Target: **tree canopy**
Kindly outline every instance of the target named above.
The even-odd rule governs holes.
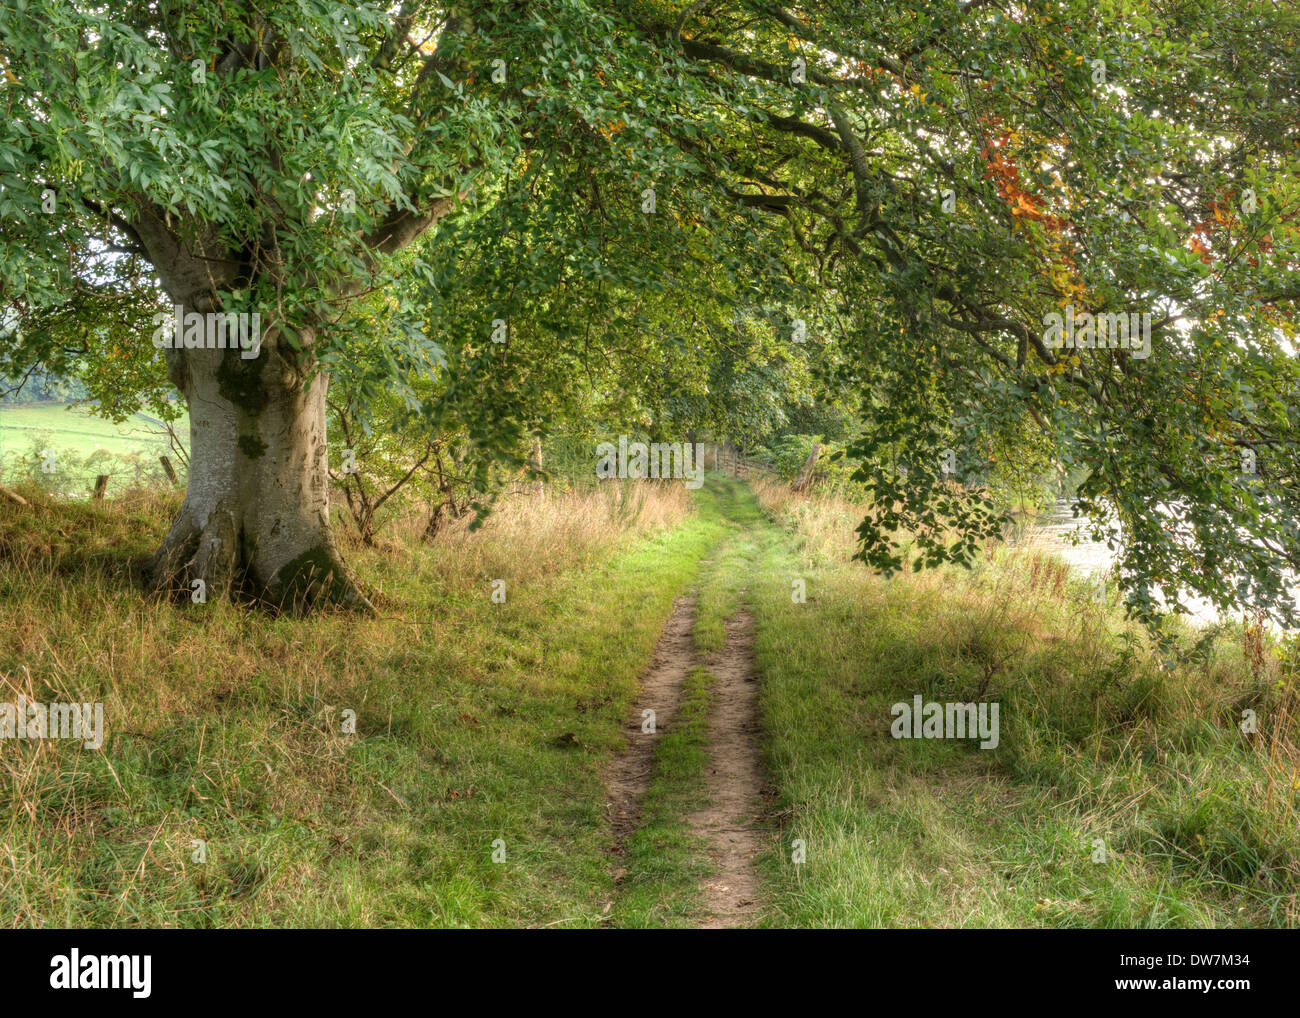
[[[11,2],[0,13],[0,298],[9,316],[0,375],[78,357],[103,393],[148,394],[162,384],[163,362],[143,321],[163,306],[262,314],[262,355],[248,359],[166,350],[166,374],[192,402],[208,390],[226,399],[239,450],[198,456],[199,474],[233,458],[283,490],[310,487],[270,445],[264,422],[324,414],[300,393],[319,375],[343,380],[362,401],[393,393],[432,430],[455,420],[484,450],[516,455],[527,434],[593,416],[672,432],[704,427],[743,440],[820,401],[858,415],[852,455],[874,498],[859,532],[863,560],[880,569],[968,559],[1003,520],[985,488],[951,484],[1010,457],[1081,471],[1083,506],[1101,526],[1122,529],[1121,579],[1139,615],[1186,591],[1294,618],[1285,572],[1300,565],[1295,351],[1300,74],[1294,58],[1300,13],[1267,0],[1063,1],[661,0],[427,3]],[[161,572],[207,575],[190,525]],[[263,570],[272,582],[314,552],[306,536]],[[1149,324],[1149,344],[1114,342],[1117,319]],[[1051,315],[1080,322],[1077,346],[1057,345]],[[1098,344],[1092,315],[1111,320],[1110,342]]]

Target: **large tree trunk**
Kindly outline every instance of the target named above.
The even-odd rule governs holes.
[[[190,350],[166,352],[170,377],[187,399],[190,416],[190,478],[185,500],[169,533],[152,560],[152,581],[160,590],[194,589],[193,581],[202,579],[207,599],[243,592],[282,608],[299,611],[324,603],[370,608],[339,557],[329,526],[329,489],[325,405],[328,376],[303,370],[311,355],[272,342],[264,345],[257,357],[244,359],[239,350]]]
[[[179,514],[151,563],[152,582],[159,590],[193,592],[199,579],[208,600],[241,592],[278,607],[300,611],[327,603],[373,610],[341,561],[330,530],[325,401],[328,377],[314,372],[315,329],[299,321],[294,343],[283,342],[273,323],[282,309],[263,307],[259,312],[267,324],[257,356],[244,357],[241,349],[166,349],[169,378],[186,399],[190,415],[191,450],[188,490]],[[183,313],[242,312],[221,306],[220,292],[249,288],[250,252],[227,248],[216,226],[184,221],[139,194],[130,225],[158,274],[164,290]],[[412,242],[455,205],[454,198],[442,198],[417,213],[396,206],[372,233],[360,239],[363,260],[393,254]],[[279,286],[294,275],[265,255],[257,267]],[[334,296],[345,301],[363,291],[362,281],[336,280]],[[263,245],[266,252],[277,250],[272,238]]]

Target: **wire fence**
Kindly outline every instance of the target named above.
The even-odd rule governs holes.
[[[178,474],[170,458],[162,455],[155,463],[133,462],[116,469],[96,469],[76,471],[59,470],[46,472],[36,467],[15,469],[11,467],[0,474],[0,483],[32,481],[52,495],[63,498],[103,498],[110,484],[125,482],[128,486],[137,487],[171,488],[184,485],[184,478]]]

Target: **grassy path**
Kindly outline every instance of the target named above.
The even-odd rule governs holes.
[[[1285,723],[1295,712],[1284,687],[1242,666],[1240,645],[1223,639],[1170,664],[1111,607],[1081,600],[1055,564],[1008,554],[976,569],[879,579],[818,543],[814,506],[800,502],[775,517],[759,512],[752,492],[723,478],[712,478],[713,499],[733,530],[700,573],[695,630],[699,670],[685,687],[681,724],[660,743],[645,827],[636,835],[618,919],[630,925],[1093,927],[1300,925],[1298,795],[1286,743],[1242,736],[1238,723],[1244,705]],[[725,712],[716,655],[752,617],[763,766],[756,773],[718,762],[739,726],[718,725]],[[978,739],[898,739],[891,737],[892,704],[925,702],[1000,702],[1000,745],[981,750]],[[757,882],[742,881],[743,909],[718,888],[737,882],[756,856]],[[742,835],[730,856],[721,832]]]
[[[761,904],[756,862],[762,843],[762,775],[759,760],[757,685],[752,656],[752,616],[746,608],[748,590],[756,565],[755,535],[764,529],[752,492],[738,481],[712,476],[698,503],[704,513],[721,517],[731,531],[704,563],[688,618],[693,622],[693,647],[681,647],[680,633],[670,628],[659,653],[672,663],[672,689],[660,687],[665,670],[657,666],[646,679],[651,702],[668,697],[680,702],[655,736],[635,735],[626,758],[641,769],[653,740],[653,771],[643,775],[641,826],[627,839],[616,921],[627,926],[681,926],[714,928],[751,925],[760,916]]]
[[[64,742],[0,741],[0,921],[7,925],[300,926],[591,926],[607,923],[614,890],[604,778],[665,617],[729,527],[708,509],[652,536],[616,535],[613,548],[594,537],[539,548],[535,519],[500,538],[487,529],[455,548],[376,555],[354,548],[353,561],[368,581],[384,590],[382,617],[273,618],[230,605],[180,606],[142,599],[134,566],[164,529],[172,507],[45,503],[34,493],[32,507],[0,506],[0,668],[7,699],[104,701],[107,739],[99,753]],[[491,599],[496,577],[505,580],[506,602]],[[556,527],[582,526],[565,506]]]
[[[880,580],[847,560],[848,510],[819,525],[817,503],[763,504],[744,483],[713,476],[687,516],[663,503],[656,528],[627,529],[635,507],[608,490],[587,503],[541,503],[498,515],[480,535],[408,552],[353,550],[353,563],[381,595],[381,617],[272,618],[231,605],[181,606],[141,598],[137,565],[165,531],[174,503],[0,503],[0,701],[104,702],[108,738],[100,752],[62,741],[0,740],[0,924],[14,926],[1179,926],[1300,925],[1300,795],[1285,738],[1300,708],[1282,677],[1244,662],[1239,641],[1220,640],[1170,665],[1106,607],[1084,602],[1053,564],[1006,556],[976,570]],[[1000,701],[1001,744],[987,752],[968,740],[890,738],[891,705],[918,696],[936,702]],[[1258,713],[1260,733],[1242,736],[1244,708]],[[643,733],[643,710],[656,710],[657,731]]]

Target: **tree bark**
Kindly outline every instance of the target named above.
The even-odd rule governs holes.
[[[242,349],[165,349],[169,378],[187,400],[190,417],[189,481],[184,502],[166,538],[149,563],[153,587],[173,593],[203,591],[206,599],[243,594],[278,608],[301,612],[327,603],[374,611],[341,559],[329,525],[329,484],[326,415],[327,373],[318,371],[314,352],[320,321],[297,322],[295,344],[282,341],[274,322],[279,309],[263,307],[258,311],[265,324],[256,356],[245,357]],[[137,194],[129,228],[158,273],[163,289],[183,314],[225,312],[218,295],[248,283],[252,267],[247,253],[226,248],[215,225],[188,221]],[[458,199],[443,197],[416,212],[398,205],[371,234],[358,240],[364,263],[403,249],[454,207]],[[329,313],[364,290],[364,279],[336,280],[330,288],[336,299]],[[273,259],[257,270],[280,286],[293,275]]]
[[[543,454],[542,445],[540,437],[535,437],[532,452],[533,465],[539,474],[543,467]],[[533,487],[534,495],[539,498],[544,495],[544,480],[539,476],[535,482]]]
[[[154,587],[165,590],[194,589],[199,579],[207,599],[243,593],[285,610],[302,611],[327,603],[367,609],[371,607],[342,562],[330,530],[325,401],[329,376],[304,370],[310,355],[265,342],[257,358],[244,359],[239,350],[167,350],[169,376],[187,400],[190,416],[190,478],[184,502],[171,529],[150,563]]]
[[[818,458],[820,446],[818,443],[813,443],[808,458],[797,476],[791,490],[797,492],[802,492],[810,482]]]

